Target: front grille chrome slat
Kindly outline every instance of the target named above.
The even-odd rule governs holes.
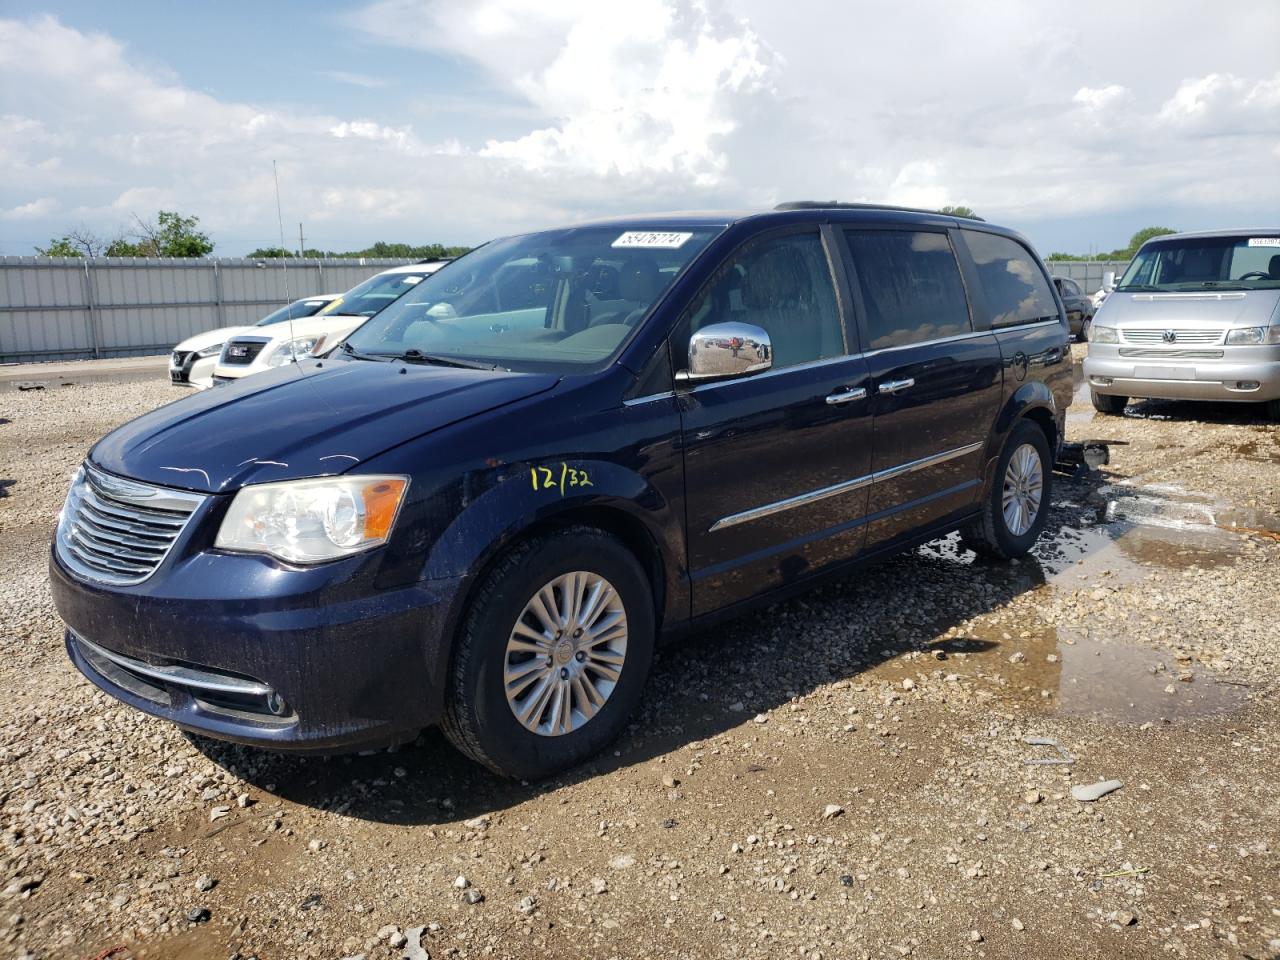
[[[1170,346],[1188,344],[1194,345],[1221,344],[1225,335],[1225,329],[1183,328],[1154,328],[1150,329],[1122,329],[1123,342],[1138,344],[1155,344],[1164,343]],[[1167,338],[1171,335],[1172,339]]]
[[[130,585],[144,582],[159,567],[198,508],[205,502],[207,496],[116,477],[102,472],[86,463],[76,478],[63,509],[55,541],[58,557],[71,572],[86,580],[113,585]]]
[[[1199,349],[1170,349],[1148,348],[1130,348],[1122,347],[1119,351],[1120,356],[1130,358],[1198,359],[1221,359],[1224,355],[1223,350]]]

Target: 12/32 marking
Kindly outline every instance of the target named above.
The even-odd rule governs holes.
[[[558,490],[563,497],[567,489],[575,487],[588,487],[592,485],[589,475],[586,471],[571,467],[562,461],[559,465],[559,472],[551,467],[531,467],[530,471],[532,486],[535,491],[544,490]]]

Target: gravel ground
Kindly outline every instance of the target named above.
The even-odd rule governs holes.
[[[1124,418],[1094,418],[1085,397],[1070,416],[1070,436],[1125,440],[1099,477],[1058,482],[1046,538],[1031,559],[986,566],[944,540],[660,653],[641,713],[610,754],[562,779],[535,785],[501,782],[455,755],[434,731],[392,754],[299,759],[194,739],[98,694],[67,662],[45,579],[46,545],[70,475],[90,443],[112,426],[176,396],[165,382],[90,383],[0,395],[0,824],[3,830],[0,956],[36,958],[144,958],[659,957],[1274,957],[1280,954],[1278,694],[1280,681],[1276,572],[1280,551],[1280,432],[1253,409],[1154,403],[1132,405]],[[1094,802],[1073,800],[1070,788],[1114,777],[1124,786]],[[1055,738],[1073,764],[1027,765],[1060,754],[1023,738]]]

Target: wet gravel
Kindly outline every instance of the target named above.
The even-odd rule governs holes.
[[[392,754],[303,760],[188,738],[97,693],[67,662],[45,580],[46,545],[70,475],[90,443],[113,425],[176,396],[165,383],[129,381],[0,394],[0,957],[112,958],[689,957],[1268,957],[1280,954],[1276,698],[1280,683],[1276,573],[1280,552],[1280,436],[1250,408],[1138,403],[1117,419],[1074,408],[1069,435],[1126,441],[1099,477],[1058,483],[1047,536],[1033,557],[1008,566],[981,563],[945,540],[662,651],[641,711],[625,736],[600,760],[544,785],[501,782],[459,758],[434,731]],[[1093,801],[1072,799],[1072,788],[1115,778],[1123,786]]]

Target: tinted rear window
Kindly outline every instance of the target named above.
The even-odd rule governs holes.
[[[973,230],[963,230],[965,241],[974,260],[987,305],[991,312],[991,326],[996,327],[1058,319],[1058,308],[1043,272],[1034,256],[1019,243],[1006,237]]]
[[[853,259],[865,309],[868,339],[867,349],[882,349],[967,333],[970,329],[968,306],[961,275],[947,235],[937,232],[894,230],[847,230],[846,236]]]

